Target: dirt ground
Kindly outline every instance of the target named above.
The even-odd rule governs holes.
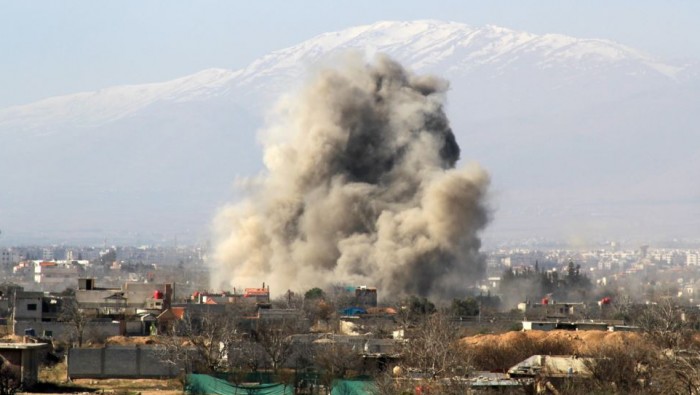
[[[181,395],[183,392],[183,386],[180,380],[176,379],[78,379],[67,381],[67,368],[65,362],[62,362],[50,367],[41,367],[39,373],[39,379],[41,388],[33,393],[50,394],[83,393],[109,394],[120,395]]]
[[[585,331],[571,331],[558,330],[554,331],[513,331],[500,334],[494,334],[478,335],[467,337],[461,340],[465,344],[475,346],[494,344],[506,344],[524,340],[536,343],[555,340],[571,343],[576,351],[581,354],[586,354],[589,350],[597,348],[604,345],[616,345],[633,344],[642,341],[641,334],[634,332],[614,332],[593,330]]]
[[[95,388],[97,393],[112,393],[116,395],[134,395],[137,393],[141,395],[179,395],[183,393],[182,384],[176,379],[134,379],[130,380],[118,379],[103,379],[99,380],[93,379],[82,379],[72,381],[76,386],[81,387]]]

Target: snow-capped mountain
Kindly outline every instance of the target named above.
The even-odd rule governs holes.
[[[51,98],[27,105],[0,110],[0,127],[12,126],[23,127],[73,123],[80,126],[98,125],[128,116],[158,102],[178,102],[201,101],[224,95],[236,95],[242,91],[254,95],[256,99],[275,97],[286,90],[320,62],[344,50],[358,50],[367,54],[384,53],[399,60],[412,70],[437,74],[451,80],[458,80],[474,74],[487,74],[490,79],[500,79],[512,73],[519,79],[530,76],[526,72],[546,75],[550,79],[562,77],[557,86],[542,85],[544,89],[562,89],[565,84],[574,84],[579,80],[625,76],[631,80],[646,80],[645,90],[652,84],[660,85],[684,78],[693,67],[664,63],[634,49],[606,40],[576,38],[557,34],[537,35],[494,26],[476,28],[455,22],[418,21],[414,22],[382,22],[319,35],[300,44],[270,53],[241,70],[210,69],[167,82],[106,88],[101,90]],[[234,98],[239,104],[252,105],[247,96]],[[259,106],[270,101],[253,103]],[[630,94],[625,90],[620,95]]]
[[[158,102],[202,101],[221,94],[221,89],[236,76],[236,72],[220,69],[208,69],[198,73],[166,82],[112,87],[92,92],[86,92],[45,99],[28,105],[11,107],[0,111],[0,128],[18,127],[22,129],[36,127],[53,127],[65,125],[84,127],[94,127],[126,117]]]
[[[657,199],[668,191],[674,199],[687,200],[699,195],[697,187],[689,186],[685,177],[700,176],[700,163],[690,147],[700,144],[694,130],[700,121],[692,107],[700,98],[698,63],[680,64],[665,62],[618,43],[600,39],[583,39],[554,34],[538,35],[494,26],[472,27],[458,23],[431,21],[409,22],[383,22],[327,33],[259,58],[240,70],[211,69],[170,81],[143,85],[121,86],[42,100],[31,104],[0,109],[0,185],[9,186],[0,189],[0,225],[10,232],[50,232],[75,237],[103,232],[110,235],[129,231],[173,233],[205,229],[215,208],[229,198],[234,178],[253,174],[261,168],[261,149],[256,143],[256,132],[270,103],[282,93],[297,88],[309,72],[341,60],[343,51],[359,51],[370,59],[375,53],[386,53],[418,73],[434,73],[451,81],[448,111],[466,160],[479,160],[494,174],[496,230],[515,233],[558,222],[568,226],[593,213],[616,216],[614,208],[599,206],[613,194],[636,191],[635,199]],[[658,218],[642,224],[655,227],[662,221]],[[681,209],[665,215],[685,218]]]

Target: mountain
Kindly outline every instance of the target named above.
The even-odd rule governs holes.
[[[486,234],[495,238],[539,236],[578,239],[596,237],[627,238],[698,237],[696,214],[700,203],[700,190],[693,182],[700,174],[700,161],[695,151],[700,141],[695,130],[700,120],[693,104],[700,102],[699,63],[678,64],[664,61],[608,40],[575,38],[556,34],[538,35],[494,26],[476,27],[441,21],[409,22],[383,22],[323,34],[291,47],[275,51],[238,70],[211,69],[167,82],[117,87],[46,99],[26,105],[0,109],[0,170],[0,212],[0,228],[19,239],[42,237],[56,241],[108,237],[113,240],[151,240],[165,237],[204,238],[215,209],[235,197],[234,180],[262,170],[261,150],[256,135],[272,102],[282,94],[299,88],[310,71],[342,61],[343,51],[356,50],[368,56],[384,52],[418,73],[433,73],[451,81],[447,108],[465,160],[478,160],[493,174],[494,223]]]

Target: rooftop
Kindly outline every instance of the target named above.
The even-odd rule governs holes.
[[[26,349],[38,349],[48,347],[48,343],[0,343],[0,350],[5,349],[17,349],[21,350]]]

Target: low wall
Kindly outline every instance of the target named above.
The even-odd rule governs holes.
[[[180,368],[164,362],[160,358],[158,350],[152,346],[108,346],[101,348],[74,348],[69,351],[68,360],[68,375],[71,379],[84,378],[149,378],[176,377],[180,372]]]
[[[26,329],[34,329],[36,336],[49,336],[56,339],[67,340],[76,336],[74,327],[71,323],[54,321],[47,322],[35,321],[16,321],[14,324],[14,331],[15,335],[24,335]],[[91,340],[96,341],[100,341],[112,336],[116,336],[120,334],[120,326],[119,322],[105,321],[107,322],[93,322],[86,323],[83,333],[83,343]]]

